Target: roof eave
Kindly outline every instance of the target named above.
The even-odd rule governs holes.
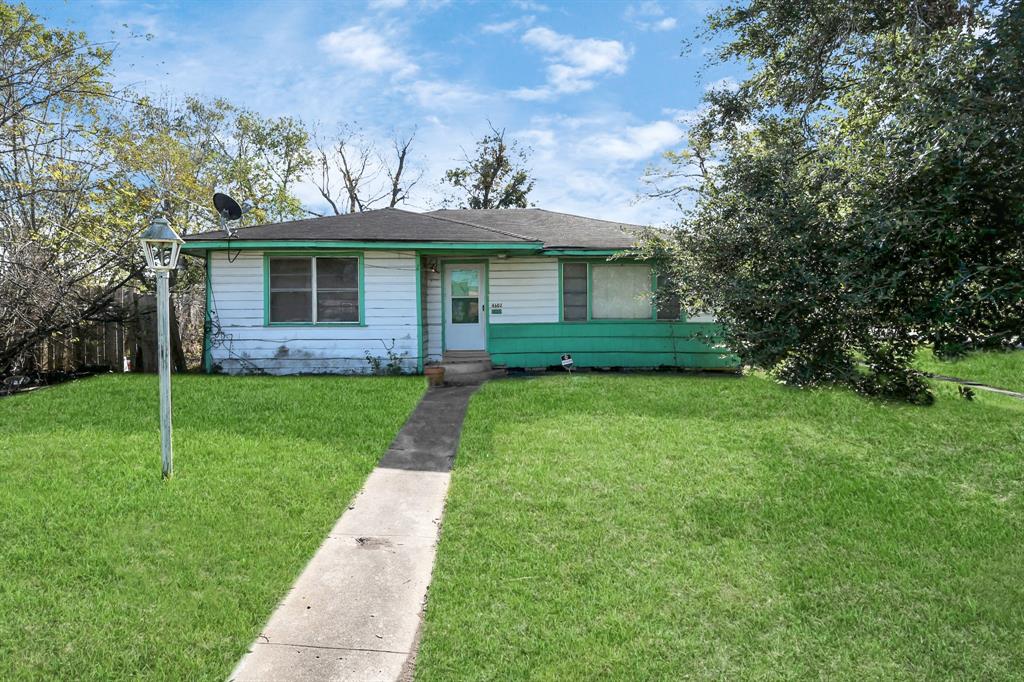
[[[215,240],[187,240],[181,250],[280,250],[295,249],[314,250],[318,249],[405,250],[413,249],[418,250],[516,251],[535,252],[543,249],[543,242],[458,242],[436,241],[404,241],[398,240],[382,241],[310,240],[261,240],[217,239]]]

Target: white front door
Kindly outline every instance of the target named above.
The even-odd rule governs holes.
[[[482,350],[486,348],[484,268],[483,264],[446,264],[445,269],[445,350]]]

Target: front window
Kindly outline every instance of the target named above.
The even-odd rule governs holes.
[[[359,323],[359,257],[273,256],[268,258],[269,278],[269,313],[268,318],[270,323]]]
[[[563,262],[562,267],[562,321],[613,320],[652,320],[652,271],[648,265],[633,263],[607,263]]]
[[[650,319],[652,314],[651,303],[652,275],[650,266],[638,264],[592,264],[591,268],[592,292],[592,305],[591,318],[595,320],[611,320]]]

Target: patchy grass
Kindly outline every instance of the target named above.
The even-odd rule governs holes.
[[[0,679],[126,679],[225,679],[358,488],[423,392],[421,378],[242,378],[183,376],[174,378],[175,476],[170,482],[161,482],[156,377],[118,375],[80,381],[0,401]]]
[[[1020,675],[1024,661],[1024,401],[981,393],[973,403],[957,398],[951,385],[936,385],[937,403],[928,408],[869,401],[845,391],[787,389],[764,378],[581,375],[489,383],[472,400],[453,477],[417,667],[418,680],[497,679],[1007,679]]]
[[[1024,350],[972,352],[959,359],[948,361],[938,359],[930,349],[922,349],[917,355],[916,366],[923,371],[969,380],[1019,392],[1024,392]]]

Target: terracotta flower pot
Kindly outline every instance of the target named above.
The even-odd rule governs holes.
[[[424,373],[428,380],[428,385],[432,387],[441,386],[444,384],[444,377],[445,371],[444,367],[436,366],[424,368]]]

